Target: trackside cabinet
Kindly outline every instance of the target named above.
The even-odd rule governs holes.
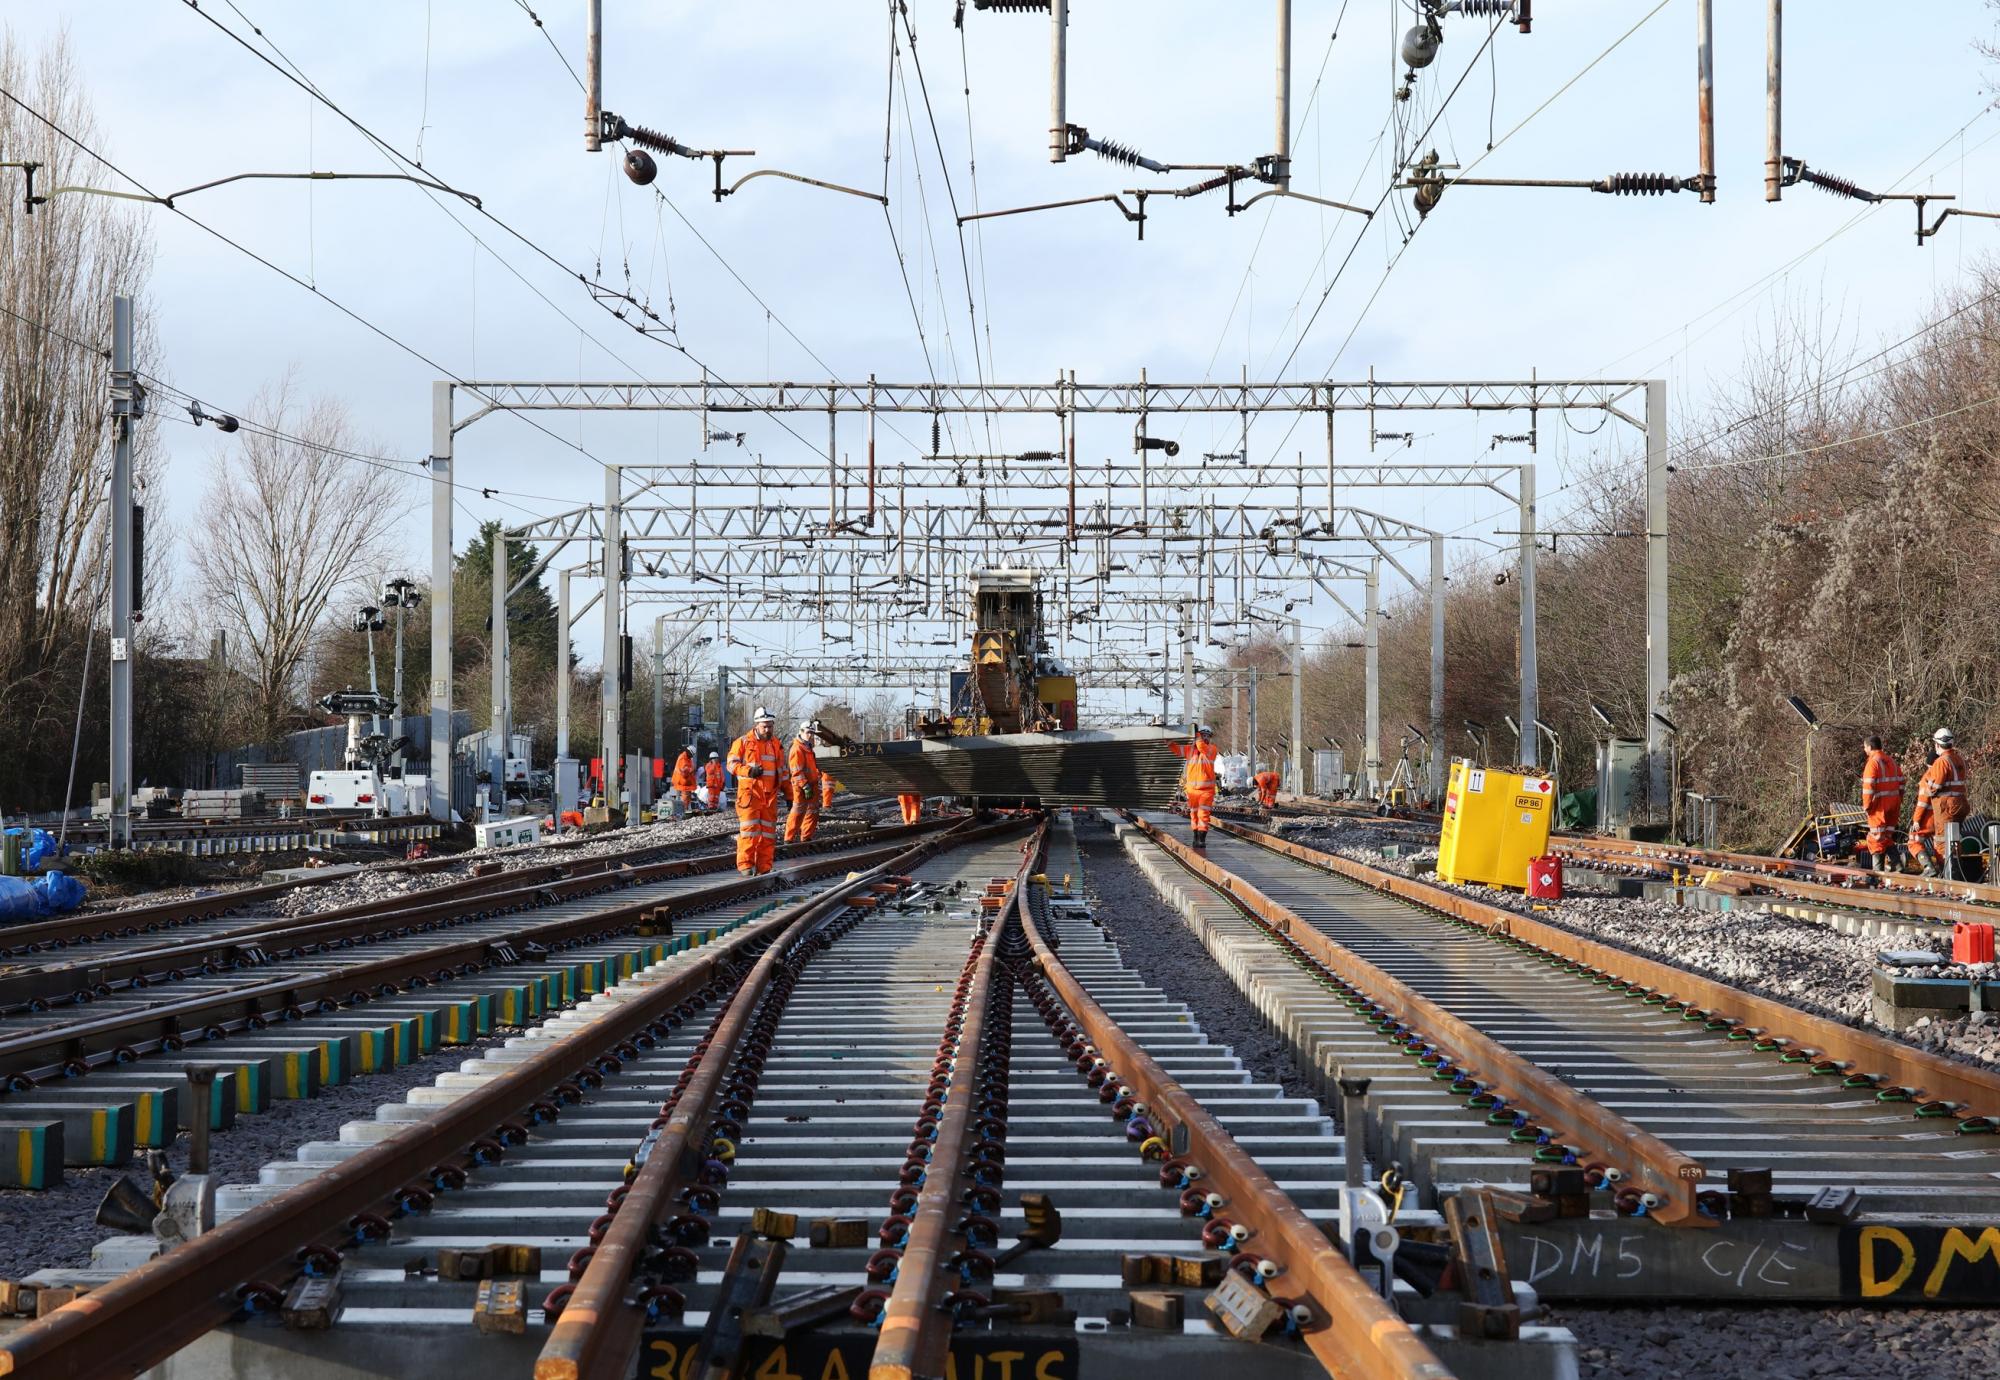
[[[1442,880],[1524,889],[1531,861],[1546,854],[1555,801],[1553,782],[1549,778],[1484,768],[1459,758],[1452,763],[1444,806],[1437,871]]]

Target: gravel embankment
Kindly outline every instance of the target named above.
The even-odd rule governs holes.
[[[302,1143],[337,1139],[342,1124],[372,1118],[378,1105],[401,1101],[409,1088],[428,1084],[506,1037],[494,1035],[470,1044],[446,1046],[405,1066],[363,1077],[309,1099],[274,1102],[268,1113],[240,1116],[232,1129],[211,1136],[211,1171],[221,1183],[255,1183],[262,1164],[292,1157]],[[144,1174],[136,1164],[127,1167],[70,1169],[60,1187],[48,1191],[0,1190],[0,1278],[19,1279],[40,1268],[88,1268],[92,1245],[114,1233],[93,1223],[93,1215],[121,1172],[144,1184]],[[185,1172],[189,1141],[184,1133],[167,1154],[175,1174]]]
[[[1291,1097],[1314,1097],[1283,1039],[1275,1033],[1212,958],[1178,913],[1167,906],[1118,843],[1111,829],[1089,814],[1075,817],[1087,893],[1103,926],[1118,945],[1124,963],[1169,996],[1187,1004],[1210,1041],[1231,1047],[1255,1080],[1280,1084]]]
[[[2000,1371],[2000,1314],[1990,1310],[1877,1311],[1855,1308],[1562,1306],[1548,1310],[1545,1322],[1570,1328],[1578,1337],[1579,1370],[1584,1380],[1628,1376],[1636,1380],[1888,1380],[1989,1380]]]
[[[1915,937],[1888,943],[1843,934],[1827,926],[1760,907],[1714,911],[1662,901],[1625,900],[1602,894],[1572,894],[1557,902],[1529,902],[1519,893],[1475,885],[1456,885],[1455,890],[1638,955],[1652,958],[1806,1010],[1893,1037],[1968,1063],[2000,1066],[2000,1024],[1975,1025],[1968,1020],[1927,1020],[1901,1034],[1873,1022],[1871,1011],[1872,973],[1883,948],[1926,948]],[[1428,871],[1438,855],[1433,843],[1412,847],[1421,836],[1409,828],[1323,817],[1285,821],[1284,835],[1358,861],[1443,885]],[[1942,962],[1903,970],[1912,976],[1993,977],[1993,965],[1965,966]],[[1403,846],[1393,859],[1381,851],[1384,843]]]

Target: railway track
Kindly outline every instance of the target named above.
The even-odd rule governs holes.
[[[1164,816],[1140,820],[1127,846],[1332,1095],[1342,1079],[1373,1079],[1353,1114],[1365,1118],[1376,1164],[1396,1163],[1432,1205],[1484,1185],[1520,1195],[1529,1208],[1508,1230],[1510,1259],[1533,1259],[1537,1288],[1584,1297],[1617,1296],[1641,1276],[1658,1297],[1990,1301],[1994,1263],[1973,1246],[2000,1212],[2000,1143],[1993,1135],[2000,1077],[1616,950],[1459,894],[1231,825],[1218,825],[1205,856],[1185,845]]]
[[[321,1145],[266,1168],[261,1185],[224,1190],[219,1227],[0,1340],[0,1373],[120,1375],[198,1343],[174,1363],[200,1374],[403,1373],[475,1361],[498,1374],[900,1376],[1130,1374],[1155,1365],[1276,1377],[1311,1373],[1418,1378],[1568,1374],[1568,1335],[1528,1326],[1509,1341],[1462,1339],[1456,1294],[1424,1300],[1337,1249],[1324,1230],[1343,1196],[1342,1147],[1318,1106],[1251,1082],[1227,1051],[1207,1044],[1187,1012],[1138,980],[1081,905],[1040,881],[1042,832],[1005,823],[962,827],[829,885],[790,887],[713,944],[671,957]],[[1252,1347],[1202,1322],[1210,1293],[1262,1343]],[[1071,835],[1057,827],[1047,872],[1080,872]],[[1170,1278],[1134,1295],[1146,1270]],[[1408,1326],[1383,1296],[1420,1316]]]
[[[361,812],[343,813],[325,812],[281,818],[274,816],[240,820],[136,820],[132,821],[132,848],[143,851],[174,851],[196,856],[283,852],[312,847],[327,847],[356,840],[385,844],[440,838],[447,826],[428,815],[374,817]],[[69,824],[66,833],[68,841],[80,846],[104,846],[109,826],[101,821]]]
[[[58,1182],[65,1164],[118,1164],[136,1149],[172,1144],[177,1128],[192,1126],[194,1092],[183,1080],[190,1061],[214,1073],[209,1121],[217,1130],[282,1098],[310,1097],[326,1087],[512,1026],[590,993],[687,941],[687,920],[707,909],[875,860],[932,825],[786,847],[786,867],[771,879],[739,879],[730,850],[645,862],[670,848],[650,844],[622,855],[534,865],[336,911],[287,917],[185,917],[168,931],[94,937],[84,946],[42,951],[42,960],[0,975],[0,1142],[13,1135],[22,1150],[0,1175],[19,1188]]]

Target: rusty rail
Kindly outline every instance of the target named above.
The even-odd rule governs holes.
[[[2000,1074],[1936,1055],[1902,1042],[1855,1028],[1625,950],[1589,940],[1554,925],[1482,902],[1463,894],[1269,836],[1220,824],[1229,834],[1479,927],[1500,938],[1524,943],[1589,971],[1618,979],[1613,990],[1635,989],[1667,1009],[1725,1026],[1723,1033],[1753,1040],[1755,1049],[1863,1081],[1855,1084],[1900,1095],[1934,1113],[1945,1103],[1954,1111],[1972,1109],[1989,1118],[2000,1114]]]
[[[737,991],[642,1166],[632,1179],[611,1223],[554,1323],[534,1367],[535,1380],[585,1380],[628,1373],[640,1344],[644,1310],[628,1298],[628,1290],[660,1217],[668,1210],[685,1181],[690,1147],[703,1144],[722,1082],[772,976],[787,951],[856,892],[870,889],[890,872],[905,870],[937,851],[942,843],[957,845],[989,836],[1010,824],[957,828],[904,852],[822,896],[791,909],[780,937],[765,951]]]
[[[690,954],[676,972],[565,1039],[437,1110],[435,1114],[321,1173],[0,1340],[0,1374],[87,1378],[137,1374],[234,1317],[242,1306],[238,1291],[254,1282],[282,1281],[297,1272],[299,1252],[316,1243],[349,1241],[358,1224],[412,1187],[428,1185],[468,1147],[554,1113],[558,1104],[577,1100],[577,1080],[595,1081],[594,1064],[664,1035],[673,1010],[711,982],[740,951],[790,927],[802,910],[828,903],[816,896]],[[829,895],[843,897],[872,885],[874,873],[836,884]],[[915,860],[938,845],[929,839],[901,857]]]
[[[1648,1214],[1665,1225],[1714,1225],[1697,1208],[1697,1191],[1706,1171],[1699,1162],[1588,1096],[1584,1095],[1327,936],[1285,906],[1142,819],[1137,826],[1176,859],[1385,1008],[1395,1008],[1395,1018],[1449,1057],[1453,1065],[1502,1095],[1510,1106],[1534,1119],[1558,1138],[1582,1142],[1583,1158],[1627,1169],[1631,1184],[1659,1198]],[[1297,847],[1218,820],[1218,828],[1292,857]]]
[[[1668,844],[1651,844],[1592,837],[1558,835],[1551,839],[1555,852],[1581,862],[1602,862],[1663,870],[1712,871],[1759,889],[1859,910],[1877,911],[1944,924],[1961,922],[1994,923],[2000,919],[2000,886],[1875,872],[1863,868],[1817,861],[1787,859]]]
[[[686,912],[773,890],[787,883],[811,880],[857,863],[869,866],[897,852],[897,842],[885,842],[872,849],[815,855],[784,871],[748,879],[733,876],[668,902],[610,902],[584,915],[538,924],[529,919],[505,934],[484,934],[417,952],[357,961],[337,968],[281,976],[91,1019],[65,1021],[0,1038],[0,1075],[39,1078],[58,1072],[72,1076],[195,1039],[216,1028],[226,1033],[295,1012],[314,1003],[350,1001],[421,978],[440,982],[494,964],[499,946],[565,948],[631,928],[648,911]],[[699,874],[673,872],[685,862],[660,863],[664,876]]]
[[[870,1380],[906,1380],[946,1374],[954,1320],[942,1301],[952,1285],[947,1262],[964,1236],[954,1220],[965,1215],[964,1194],[971,1185],[968,1162],[977,1110],[975,1090],[1004,930],[1016,916],[1027,926],[1024,902],[1027,880],[1044,848],[1046,822],[1023,844],[1023,856],[1005,905],[996,913],[977,960],[953,1063],[955,1094],[945,1102],[927,1172],[910,1225],[895,1284],[881,1317],[880,1334],[869,1369]]]
[[[1161,1133],[1185,1134],[1185,1157],[1201,1166],[1205,1184],[1224,1197],[1230,1218],[1248,1229],[1247,1245],[1281,1267],[1272,1286],[1303,1304],[1313,1315],[1301,1324],[1302,1339],[1330,1374],[1348,1380],[1449,1380],[1451,1373],[1359,1273],[1329,1238],[1234,1140],[1217,1120],[1104,1011],[1072,975],[1029,918],[1023,919],[1035,966],[1124,1085],[1136,1093]]]

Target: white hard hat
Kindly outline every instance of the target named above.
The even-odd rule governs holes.
[[[1952,731],[1947,728],[1940,727],[1933,734],[1934,741],[1940,745],[1949,746],[1956,742]]]
[[[1200,724],[1197,729],[1197,734],[1204,734],[1213,735],[1214,729],[1209,724]]]
[[[798,733],[802,736],[807,736],[814,735],[817,731],[817,725],[815,720],[805,720],[800,723]]]
[[[712,751],[708,756],[708,760],[720,760],[720,753]]]
[[[775,722],[775,715],[767,706],[758,706],[753,715],[753,723]]]

